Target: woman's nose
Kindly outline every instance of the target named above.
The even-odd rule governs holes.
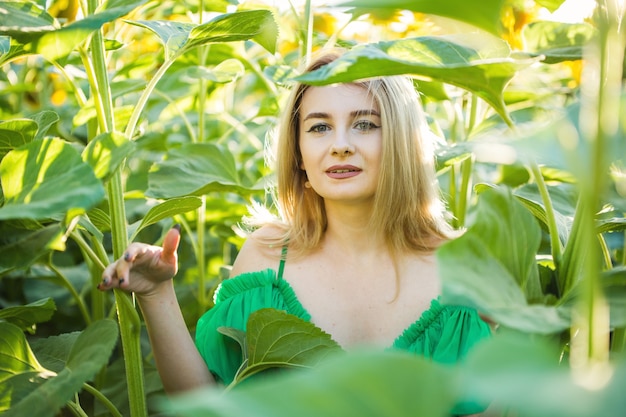
[[[353,154],[355,150],[354,146],[350,142],[347,137],[347,134],[343,133],[338,133],[332,145],[330,150],[332,155],[339,156],[347,156]]]

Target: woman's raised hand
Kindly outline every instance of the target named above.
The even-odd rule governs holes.
[[[162,247],[135,242],[130,244],[121,258],[108,265],[103,272],[102,281],[97,287],[101,290],[108,290],[114,288],[118,288],[134,292],[138,295],[150,295],[156,292],[161,284],[172,279],[178,270],[178,262],[177,251],[180,240],[180,228],[176,226],[169,230],[164,239]]]

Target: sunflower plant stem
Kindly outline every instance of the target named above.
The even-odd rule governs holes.
[[[587,257],[584,263],[582,289],[576,313],[579,318],[578,327],[574,329],[582,336],[579,341],[574,340],[572,346],[572,357],[578,363],[571,363],[575,369],[582,371],[580,375],[583,379],[588,372],[608,364],[610,327],[608,306],[600,283],[601,267],[601,252],[597,245],[596,214],[600,206],[601,199],[607,188],[608,153],[612,147],[610,142],[617,138],[619,115],[620,99],[623,57],[625,42],[623,33],[620,37],[620,27],[622,15],[621,4],[615,0],[599,0],[595,16],[598,29],[598,37],[585,50],[586,66],[582,86],[583,98],[580,113],[580,120],[582,139],[588,142],[590,159],[588,175],[580,180],[581,185],[583,238],[591,247],[587,246]]]
[[[111,401],[97,389],[87,383],[83,384],[83,389],[91,394],[106,407],[110,414],[114,417],[123,417],[123,416]]]
[[[458,223],[457,227],[464,227],[467,209],[467,199],[470,194],[471,178],[473,167],[473,157],[469,157],[461,162],[461,183],[457,203],[457,211],[456,216]]]
[[[203,314],[207,305],[206,296],[206,268],[205,245],[206,211],[206,195],[201,195],[201,204],[197,211],[197,247],[196,256],[198,268],[198,316]],[[203,144],[206,140],[205,136],[205,121],[207,94],[206,92],[207,88],[205,79],[200,77],[199,84],[198,121],[198,141]],[[204,66],[208,55],[208,46],[203,46],[198,49],[200,66]]]
[[[142,355],[140,345],[140,328],[138,314],[130,301],[130,296],[119,289],[114,291],[120,328],[121,341],[125,364],[130,410],[130,417],[142,417],[147,415],[143,376]],[[93,91],[101,103],[102,107],[99,117],[102,133],[109,133],[115,130],[114,114],[105,55],[104,38],[101,28],[92,35],[90,50],[97,87]],[[111,233],[114,258],[120,258],[128,244],[123,191],[122,174],[123,164],[111,177],[107,185],[107,193],[109,205],[111,222]],[[90,14],[94,13],[98,6],[98,0],[88,0],[88,10]]]
[[[533,177],[538,187],[539,192],[543,202],[546,216],[546,220],[548,228],[551,244],[552,259],[556,269],[559,270],[562,258],[562,247],[556,222],[555,214],[551,199],[542,173],[539,166],[535,163],[531,163],[530,169]]]
[[[50,255],[50,259],[48,259],[47,265],[50,269],[61,282],[64,287],[70,292],[76,303],[87,325],[91,324],[91,318],[89,314],[88,310],[83,300],[72,284],[62,272],[54,265]]]

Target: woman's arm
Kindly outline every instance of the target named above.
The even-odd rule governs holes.
[[[177,250],[180,240],[180,232],[178,228],[173,228],[166,235],[162,247],[133,243],[126,250],[123,257],[109,265],[103,273],[103,279],[97,288],[107,290],[117,287],[135,294],[144,317],[158,370],[166,392],[172,394],[196,388],[206,384],[214,383],[214,379],[200,355],[187,328],[175,293],[172,279],[178,268]]]

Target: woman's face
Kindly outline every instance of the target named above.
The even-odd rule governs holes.
[[[300,168],[306,171],[308,179],[313,189],[327,201],[340,201],[353,203],[370,202],[376,191],[380,169],[382,149],[381,117],[378,106],[365,88],[350,84],[339,84],[330,86],[308,88],[302,97],[299,122],[302,163]]]

